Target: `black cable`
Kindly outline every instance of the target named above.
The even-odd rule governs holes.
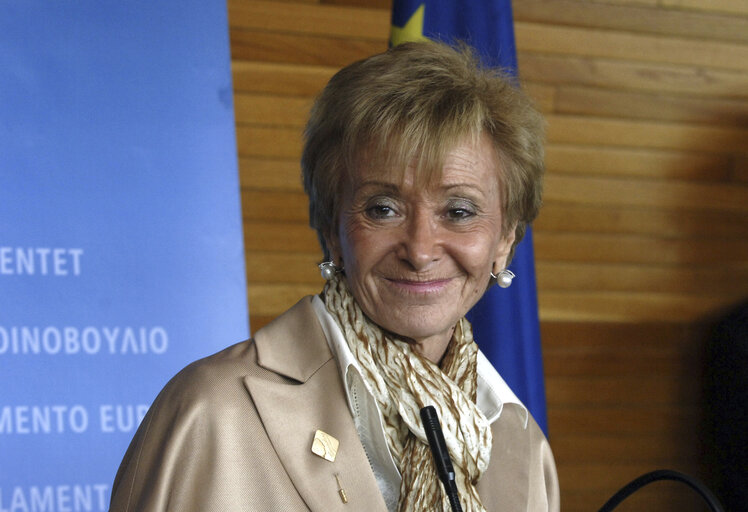
[[[636,491],[645,486],[653,482],[661,480],[669,480],[678,481],[686,484],[697,492],[709,506],[713,512],[725,512],[718,500],[708,488],[698,480],[688,475],[672,470],[657,470],[645,474],[632,481],[621,489],[608,500],[599,510],[599,512],[610,512],[619,504]]]

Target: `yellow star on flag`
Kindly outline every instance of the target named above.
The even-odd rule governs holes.
[[[405,42],[416,41],[425,41],[429,39],[423,35],[425,4],[421,4],[402,28],[392,25],[391,30],[390,42],[393,47]]]

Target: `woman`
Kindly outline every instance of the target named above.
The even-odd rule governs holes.
[[[493,282],[511,283],[511,274],[504,270],[527,225],[538,213],[543,166],[542,121],[526,97],[495,72],[481,69],[469,51],[435,43],[411,43],[348,66],[333,77],[312,108],[302,160],[304,184],[310,199],[310,223],[318,232],[326,262],[320,265],[326,285],[321,296],[307,297],[248,340],[189,366],[170,382],[155,401],[128,450],[114,484],[111,510],[367,510],[450,510],[419,419],[419,410],[428,404],[437,408],[454,468],[463,510],[558,510],[558,487],[553,459],[545,438],[526,410],[478,350],[464,316]]]

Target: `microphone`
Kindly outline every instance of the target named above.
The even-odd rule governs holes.
[[[453,512],[463,512],[459,501],[454,469],[448,451],[436,409],[430,405],[420,409],[420,414],[425,432],[434,460],[438,476],[443,484]]]

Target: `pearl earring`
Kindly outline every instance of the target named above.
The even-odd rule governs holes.
[[[337,266],[335,265],[333,261],[326,261],[319,264],[318,266],[320,270],[321,277],[327,281],[331,280],[334,276],[339,270]]]
[[[507,288],[511,285],[513,280],[516,276],[513,272],[507,269],[503,269],[496,275],[491,272],[490,274],[492,278],[496,280],[499,287],[503,288]]]

